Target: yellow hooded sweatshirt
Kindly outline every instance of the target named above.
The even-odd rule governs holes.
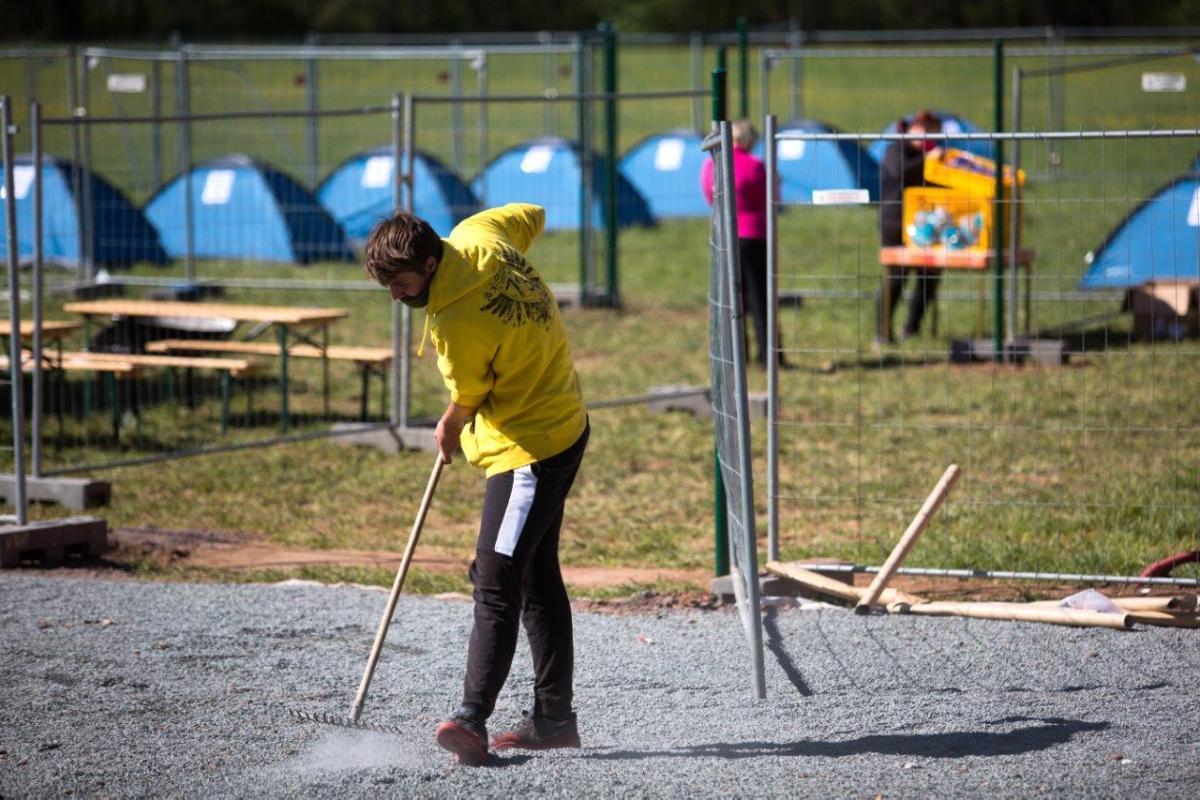
[[[545,210],[537,205],[513,203],[476,214],[457,225],[443,243],[443,254],[430,284],[426,323],[438,355],[438,365],[453,402],[478,411],[463,431],[460,444],[469,462],[484,468],[488,477],[552,457],[569,448],[583,433],[587,418],[562,319],[551,291],[523,256],[544,227]]]

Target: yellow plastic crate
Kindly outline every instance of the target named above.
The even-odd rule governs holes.
[[[913,187],[905,190],[903,196],[903,240],[906,246],[917,246],[911,240],[909,228],[914,222],[917,214],[923,211],[930,212],[941,206],[956,224],[961,216],[981,214],[983,225],[978,240],[965,249],[974,251],[991,249],[994,245],[994,199],[963,190],[934,187]],[[1006,204],[1003,208],[1005,231],[1011,230],[1011,206]]]
[[[928,154],[924,164],[924,177],[927,183],[966,191],[976,195],[988,198],[995,198],[995,161],[966,151],[953,148],[946,148]],[[1013,168],[1005,166],[1004,171],[1004,185],[1011,188],[1013,181]],[[1025,182],[1025,172],[1019,169],[1016,176],[1018,185],[1023,186]]]

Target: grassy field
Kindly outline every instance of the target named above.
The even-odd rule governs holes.
[[[781,313],[783,345],[797,368],[781,375],[781,539],[784,557],[828,556],[878,563],[948,462],[961,463],[965,477],[910,561],[931,566],[1129,573],[1168,553],[1200,546],[1200,348],[1194,343],[1132,343],[1127,316],[1116,314],[1119,298],[1079,299],[1073,294],[1089,250],[1136,204],[1195,158],[1195,139],[1026,146],[1021,157],[1031,177],[1022,232],[1024,244],[1037,250],[1033,327],[1051,329],[1091,316],[1097,320],[1065,330],[1075,355],[1067,368],[951,365],[947,339],[971,334],[977,325],[976,276],[954,275],[943,281],[938,337],[922,336],[882,353],[872,348],[877,235],[874,208],[788,208],[781,218],[781,287],[809,295],[804,307]],[[237,531],[281,544],[317,548],[399,548],[428,473],[426,454],[394,456],[317,441],[104,471],[116,488],[108,517],[112,526]],[[711,422],[628,407],[593,411],[593,441],[574,495],[561,550],[565,563],[704,568],[712,563]],[[620,250],[623,309],[567,311],[566,320],[587,400],[593,402],[641,394],[653,385],[708,383],[707,221],[693,220],[622,232]],[[902,111],[923,105],[952,108],[986,125],[990,101],[990,60],[881,59],[817,58],[805,66],[806,111],[851,130],[877,131]],[[218,394],[212,380],[201,381],[196,408],[169,404],[163,382],[144,385],[141,436],[127,418],[115,448],[102,413],[86,429],[69,417],[64,449],[47,451],[48,469],[272,434],[278,387],[266,376],[257,381],[250,414],[235,389],[233,427],[223,438],[215,433]],[[1119,129],[1195,125],[1196,63],[1185,58],[1161,68],[1188,73],[1189,94],[1156,97],[1124,88],[1143,68],[1068,80],[1068,122]],[[388,340],[390,311],[383,293],[235,289],[227,301],[340,306],[352,313],[333,328],[333,343],[382,344]],[[206,66],[197,72],[196,111],[234,106],[238,96],[284,108],[303,103],[303,91],[280,65],[246,64],[237,72]],[[457,463],[446,475],[423,539],[427,552],[463,556],[471,551],[483,477]],[[292,124],[205,123],[196,129],[197,157],[239,150],[287,163],[303,163],[303,131]],[[95,139],[96,164],[136,197],[147,193],[147,132],[113,129]],[[632,47],[623,53],[623,88],[680,88],[688,83],[687,53]],[[490,115],[488,152],[552,128],[570,135],[574,110],[561,108],[552,124],[544,108],[526,105]],[[323,102],[339,106],[384,100],[393,85],[385,71],[341,66],[320,80]],[[320,138],[322,168],[391,136],[386,114],[342,123]],[[623,107],[622,145],[655,130],[690,124],[690,101]],[[530,255],[551,283],[578,279],[578,239],[570,233],[543,236]],[[303,428],[325,425],[317,365],[293,362],[293,404]],[[435,416],[445,400],[429,353],[414,370],[413,415]],[[540,87],[541,59],[491,74],[494,94]],[[357,414],[357,378],[343,365],[334,367],[332,415],[348,420]],[[270,277],[359,280],[359,266],[271,267]],[[432,112],[418,128],[444,159],[451,153],[448,112]],[[754,425],[760,523],[765,531],[765,428]],[[316,571],[315,575],[389,582],[386,572]],[[252,265],[204,265],[207,274],[264,275]],[[432,64],[404,76],[446,90]],[[788,108],[788,86],[773,76],[771,108]],[[461,586],[461,579],[427,576],[419,582],[430,591]],[[163,164],[174,164],[174,135],[164,130]],[[464,141],[472,143],[480,121],[467,110]],[[69,152],[61,128],[48,141],[57,152]],[[182,274],[178,265],[165,272],[139,267],[137,275]],[[755,370],[750,388],[764,389],[765,375]],[[34,516],[61,515],[59,508],[37,507]],[[371,411],[378,416],[378,385],[373,386]],[[1044,89],[1029,102],[1045,110]]]

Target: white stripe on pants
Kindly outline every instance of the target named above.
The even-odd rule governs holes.
[[[511,557],[515,550],[529,514],[537,487],[537,478],[533,473],[530,464],[513,471],[513,483],[507,507],[498,532],[495,547],[495,552]]]

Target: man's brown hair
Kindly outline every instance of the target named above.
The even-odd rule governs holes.
[[[918,110],[909,124],[910,127],[919,125],[926,133],[940,133],[942,130],[942,120],[927,109]]]
[[[398,273],[422,271],[429,256],[441,259],[443,242],[426,220],[403,211],[397,211],[392,217],[377,224],[370,233],[365,248],[366,261],[365,268],[368,275],[379,284],[387,286]]]

